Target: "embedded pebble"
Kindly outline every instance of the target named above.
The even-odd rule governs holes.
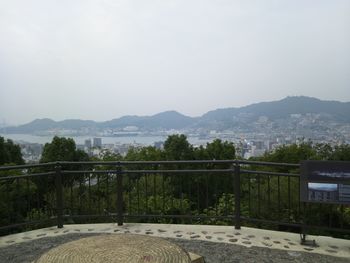
[[[268,247],[271,247],[273,245],[271,244],[266,242],[262,242],[262,244]]]
[[[309,251],[313,251],[315,249],[309,248],[304,248],[304,250]]]
[[[142,231],[138,229],[134,231],[136,232],[134,233],[140,233]]]
[[[201,231],[201,233],[205,235],[206,234],[209,232],[205,231]]]
[[[238,239],[234,239],[233,238],[229,239],[229,242],[233,242],[233,243],[238,241]]]
[[[213,237],[211,236],[205,236],[206,239],[211,239]]]
[[[288,255],[295,257],[300,257],[301,255],[301,253],[293,251],[288,251],[288,253],[287,251]]]
[[[201,236],[199,235],[193,235],[189,237],[192,239],[199,238]]]
[[[277,244],[281,244],[281,242],[279,241],[273,241],[273,243]]]
[[[237,232],[235,233],[233,234],[235,235],[241,235],[241,233]]]
[[[338,253],[336,252],[338,251],[334,250],[327,249],[326,252],[333,253]]]
[[[284,248],[289,249],[289,246],[285,245]]]
[[[125,230],[124,233],[126,233],[126,234],[131,232],[129,230]]]
[[[174,233],[177,234],[175,233],[179,233],[183,232],[178,230],[173,232]]]
[[[88,229],[88,231],[94,231],[94,229]],[[115,232],[116,232],[116,231],[115,230]]]
[[[177,234],[176,237],[182,237],[184,235],[180,234]]]
[[[225,234],[225,232],[214,232],[214,234]]]
[[[146,231],[145,234],[149,235],[154,233],[150,231]]]
[[[233,235],[226,235],[226,237],[227,237],[231,238],[235,236]]]
[[[55,234],[59,233],[59,231],[54,231],[54,235]]]
[[[114,232],[120,232],[120,230],[119,229],[115,229]]]
[[[64,230],[63,233],[67,233],[71,230]]]
[[[248,245],[252,243],[249,241],[244,241],[241,243],[245,244],[249,244]]]
[[[284,240],[286,241],[290,241],[290,239],[285,238]]]
[[[168,232],[166,230],[158,229],[158,232],[161,233]]]
[[[195,234],[195,232],[188,232],[185,234],[191,235]]]
[[[292,246],[296,245],[296,244],[292,242],[288,242],[288,244]]]
[[[264,240],[270,240],[270,237],[263,237]]]
[[[75,229],[74,231],[78,232],[82,231],[80,229]]]
[[[248,235],[248,238],[255,238],[255,236],[253,235]]]
[[[222,241],[224,239],[221,237],[217,237],[217,240]]]

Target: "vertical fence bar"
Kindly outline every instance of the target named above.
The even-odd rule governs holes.
[[[61,166],[58,162],[55,167],[55,172],[56,172],[55,176],[56,190],[56,201],[57,213],[57,227],[59,228],[63,228],[63,192],[62,177]]]
[[[88,206],[89,212],[87,213],[92,213],[91,208],[91,175],[89,172],[88,177],[89,175],[88,180],[88,199],[89,197],[88,202]]]
[[[290,222],[291,214],[291,187],[290,176],[288,176],[288,222]]]
[[[139,182],[141,178],[140,176],[139,179],[138,177],[136,182],[137,192],[137,214],[140,215],[140,195],[139,186]]]
[[[106,203],[108,214],[110,210],[110,201],[109,192],[110,194],[109,189],[109,173],[106,173]]]
[[[128,213],[131,214],[133,213],[132,206],[132,188],[131,186],[132,184],[130,176],[128,176],[128,183],[127,185],[128,193],[127,197],[128,195]]]
[[[116,168],[117,172],[117,222],[119,226],[123,225],[123,176],[120,164],[118,164]]]
[[[260,174],[257,174],[257,181],[258,185],[257,189],[258,193],[257,192],[258,198],[257,196],[258,212],[258,217],[261,217],[261,190],[260,185],[261,181],[260,178],[261,180]]]
[[[157,175],[153,174],[153,197],[154,195],[153,202],[153,209],[154,209],[153,213],[156,213],[157,209],[157,202],[156,198],[157,200],[156,196],[157,198],[156,191],[156,176]]]
[[[251,206],[251,176],[252,175],[248,174],[248,205],[249,215],[250,217],[252,213]]]
[[[165,212],[165,187],[164,178],[164,174],[161,174],[162,182],[162,201],[163,199],[162,208],[162,213],[164,216]]]
[[[240,165],[239,161],[236,161],[233,168],[234,168],[234,183],[235,201],[235,229],[240,229],[241,227],[241,218],[240,209],[241,211],[240,204]]]
[[[270,193],[271,195],[270,179],[270,175],[268,175],[268,182],[267,180],[268,185],[267,190],[268,188],[267,192],[268,190],[268,213],[270,213],[271,205],[271,198]]]

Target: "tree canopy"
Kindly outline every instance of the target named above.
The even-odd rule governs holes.
[[[51,143],[46,143],[44,146],[41,159],[40,160],[41,163],[59,161],[88,161],[89,157],[84,151],[76,149],[76,145],[74,140],[70,138],[67,138],[55,136]]]
[[[267,153],[262,157],[256,159],[271,162],[295,163],[299,163],[303,160],[319,160],[342,161],[350,161],[350,145],[346,144],[335,146],[325,143],[311,144],[313,143],[304,143],[300,144],[283,145],[271,152]]]
[[[9,164],[24,164],[24,161],[22,157],[21,150],[19,146],[13,143],[13,141],[9,139],[5,140],[4,138],[0,136],[0,165]]]

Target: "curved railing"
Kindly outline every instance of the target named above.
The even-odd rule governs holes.
[[[237,230],[243,225],[281,230],[301,232],[308,231],[346,236],[350,232],[349,209],[343,205],[317,204],[304,203],[300,201],[300,164],[259,162],[236,160],[211,160],[189,161],[158,161],[58,162],[39,164],[0,167],[0,233],[5,234],[15,231],[22,231],[34,228],[56,225],[60,227],[68,223],[107,222],[117,222],[120,226],[124,222],[149,222],[234,225]]]

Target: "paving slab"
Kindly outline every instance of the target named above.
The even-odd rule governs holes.
[[[308,239],[315,240],[318,247],[305,246],[300,244],[300,234],[243,227],[239,230],[235,230],[232,226],[194,225],[166,224],[152,224],[126,223],[122,226],[112,223],[108,224],[87,224],[65,225],[64,228],[59,229],[55,227],[51,227],[0,237],[0,248],[25,242],[31,242],[38,239],[62,236],[70,234],[82,234],[113,233],[127,233],[144,235],[167,238],[182,240],[203,241],[228,244],[237,245],[244,247],[258,247],[272,249],[277,249],[287,251],[290,256],[299,255],[298,253],[303,252],[321,254],[346,259],[350,259],[350,241],[346,240],[323,236],[308,236]]]

